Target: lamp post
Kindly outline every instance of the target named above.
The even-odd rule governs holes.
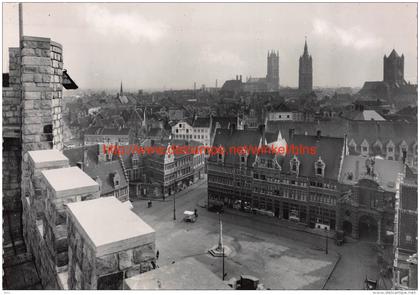
[[[173,198],[173,219],[175,222],[176,218],[176,212],[175,201],[176,193],[174,193]]]
[[[326,237],[326,241],[325,252],[327,256],[328,254],[328,233],[326,228],[325,231],[326,234],[325,237]]]

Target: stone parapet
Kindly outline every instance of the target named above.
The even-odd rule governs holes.
[[[40,150],[36,151],[29,151],[26,155],[29,169],[27,187],[28,196],[22,197],[23,208],[24,236],[29,251],[33,254],[36,266],[41,272],[40,276],[43,287],[56,289],[68,287],[62,282],[64,276],[59,274],[67,271],[68,257],[68,240],[65,205],[70,202],[74,202],[96,198],[100,197],[99,185],[77,167],[68,167],[69,161],[62,153],[56,150]]]
[[[69,215],[68,230],[69,252],[68,285],[70,289],[122,289],[124,279],[149,270],[155,262],[155,231],[145,223],[126,206],[114,197],[107,197],[79,203],[67,204]]]

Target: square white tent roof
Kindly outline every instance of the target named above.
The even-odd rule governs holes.
[[[125,250],[155,242],[155,230],[134,213],[124,204],[114,197],[105,197],[102,198],[68,204],[68,210],[76,226],[84,237],[96,251],[96,255],[100,256]]]
[[[87,194],[94,193],[99,191],[99,186],[97,182],[96,182],[78,167],[65,167],[67,168],[62,168],[42,171],[42,175],[46,181],[53,190],[57,198],[58,197],[66,197]]]

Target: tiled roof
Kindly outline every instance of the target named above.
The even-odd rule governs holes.
[[[303,122],[273,121],[267,121],[267,129],[274,132],[280,130],[284,138],[287,137],[290,129],[294,129],[295,134],[302,134],[315,135],[320,129],[322,136],[341,137],[347,136],[349,141],[353,138],[358,146],[366,139],[371,146],[379,139],[384,145],[391,140],[398,146],[404,139],[410,148],[417,140],[417,124],[392,121],[351,121],[343,119],[338,119],[333,121]]]
[[[324,177],[330,179],[338,179],[343,152],[344,141],[343,138],[327,137],[321,136],[318,140],[317,136],[306,135],[294,135],[292,139],[286,140],[289,146],[293,144],[296,146],[316,147],[316,154],[314,155],[309,154],[297,155],[297,159],[300,161],[299,172],[300,176],[312,177],[315,176],[315,162],[319,160],[320,157],[325,164]],[[282,165],[282,172],[291,173],[290,161],[295,156],[289,154],[279,158]]]
[[[236,91],[240,91],[242,88],[242,82],[239,80],[227,80],[223,85],[221,89],[221,91],[231,91],[235,92]]]
[[[232,124],[237,124],[237,118],[235,117],[223,117],[215,116],[217,117],[213,117],[212,124],[212,129],[214,129],[217,122],[218,123],[220,124],[220,128],[224,129],[228,129]]]
[[[216,147],[223,146],[226,152],[224,160],[226,164],[233,164],[239,161],[239,156],[229,152],[229,148],[232,147],[244,146],[245,145],[258,146],[261,139],[262,133],[258,130],[239,130],[217,129],[213,145]],[[249,157],[247,162],[248,166],[251,166],[255,159],[255,155],[251,153]],[[212,155],[209,157],[209,161],[217,162],[217,155]]]
[[[355,120],[362,120],[366,121],[370,120],[379,121],[385,121],[385,119],[375,111],[373,110],[364,110],[364,111],[353,113],[350,119]]]
[[[130,128],[110,128],[94,127],[90,127],[85,131],[85,135],[129,135]]]
[[[64,155],[68,158],[71,166],[75,166],[79,162],[84,162],[83,171],[89,175],[92,179],[96,180],[96,177],[99,177],[102,185],[101,190],[101,195],[110,193],[115,190],[112,177],[113,177],[113,173],[117,172],[120,176],[120,188],[128,186],[122,166],[119,159],[117,158],[111,161],[98,162],[98,156],[100,145],[92,145],[90,146],[81,147],[65,150],[63,151]],[[84,159],[84,153],[85,149],[87,152],[87,159]]]
[[[208,128],[210,127],[210,118],[202,118],[198,117],[200,118],[196,118],[193,123],[193,127],[197,127]]]
[[[344,159],[343,165],[340,177],[340,182],[347,184],[356,184],[360,179],[367,178],[375,181],[381,187],[386,191],[396,192],[396,182],[399,173],[403,173],[404,169],[404,164],[400,161],[394,161],[377,158],[375,158],[374,171],[376,176],[372,177],[367,175],[366,161],[368,158],[360,156],[348,155]]]
[[[294,135],[292,139],[287,139],[287,144],[297,146],[301,145],[311,147],[316,147],[316,155],[311,155],[307,153],[303,155],[297,155],[297,158],[300,162],[299,171],[299,175],[309,177],[315,176],[315,163],[320,157],[326,166],[324,174],[326,178],[334,179],[338,179],[338,177],[343,150],[344,141],[343,138],[323,137],[317,138],[316,136]],[[251,146],[258,147],[262,137],[261,130],[235,130],[217,129],[214,141],[214,146],[218,147],[219,145],[224,147],[226,152],[224,159],[224,163],[229,164],[239,163],[239,155],[229,153],[229,148],[235,146]],[[281,167],[283,173],[291,173],[290,162],[294,156],[290,153],[283,156],[277,155],[277,160]],[[268,143],[273,142],[277,139],[277,134],[266,132],[264,135]],[[255,160],[256,155],[251,152],[247,159],[247,166],[250,167]],[[217,155],[211,155],[208,161],[217,162]],[[269,158],[274,158],[271,154]]]

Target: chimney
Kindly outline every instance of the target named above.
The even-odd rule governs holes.
[[[292,128],[290,129],[289,130],[289,140],[293,140],[294,136],[295,130],[296,129]]]
[[[321,136],[321,130],[317,130],[316,137],[317,135],[317,140],[320,140]]]
[[[238,75],[236,75],[236,80],[238,80]]]
[[[242,83],[242,75],[240,75],[240,80]]]

